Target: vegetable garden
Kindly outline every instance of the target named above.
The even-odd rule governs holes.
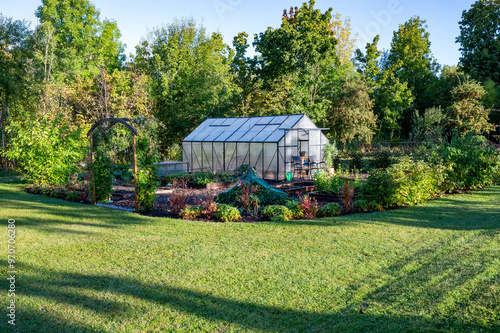
[[[125,186],[122,194],[116,193],[120,185],[130,185],[132,179],[138,183],[137,190],[141,210],[144,214],[214,221],[286,221],[361,212],[369,212],[419,204],[441,195],[476,189],[497,183],[500,178],[500,153],[482,137],[471,134],[463,136],[454,136],[451,142],[438,145],[429,143],[395,157],[386,149],[378,152],[368,169],[343,169],[337,152],[328,155],[327,165],[334,165],[337,159],[337,171],[331,175],[322,169],[315,173],[313,182],[306,193],[283,191],[283,184],[267,184],[247,164],[233,171],[180,173],[168,175],[157,180],[153,162],[155,157],[154,150],[150,146],[150,132],[146,135],[138,136],[139,171],[136,178],[128,169],[113,163],[109,154],[110,142],[103,133],[98,134],[101,143],[97,145],[94,162],[97,200],[112,206],[111,198],[122,206],[132,208],[135,197]],[[89,202],[92,182],[88,178],[81,180],[75,175],[66,186],[31,185],[26,188],[27,192],[44,194],[73,201]],[[217,184],[218,190],[206,185]],[[293,182],[284,184],[292,186]]]

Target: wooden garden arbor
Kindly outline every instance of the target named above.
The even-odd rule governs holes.
[[[137,167],[136,140],[137,132],[133,126],[126,121],[130,120],[126,118],[104,118],[94,123],[86,135],[89,137],[90,145],[89,158],[91,166],[92,195],[92,200],[93,204],[96,204],[95,177],[94,173],[93,158],[93,133],[96,128],[101,125],[108,122],[111,123],[108,128],[108,129],[118,123],[122,124],[126,127],[132,132],[133,136],[133,162],[134,182],[135,204],[135,211],[139,212],[138,188],[137,185]]]

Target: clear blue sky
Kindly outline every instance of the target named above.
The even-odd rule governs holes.
[[[233,38],[238,32],[245,31],[252,37],[255,33],[263,32],[268,26],[279,27],[283,10],[291,5],[300,7],[302,0],[183,0],[92,0],[101,13],[101,18],[115,19],[122,34],[122,42],[126,44],[126,54],[134,52],[134,48],[150,29],[172,22],[175,18],[192,17],[207,28],[208,32],[217,31],[221,32],[226,43],[231,44]],[[382,36],[378,47],[389,50],[393,32],[400,25],[416,14],[427,21],[427,30],[430,34],[431,51],[441,65],[457,65],[460,55],[455,39],[459,33],[458,23],[461,18],[462,11],[469,9],[474,0],[352,0],[348,1],[316,0],[316,8],[324,11],[330,7],[344,17],[350,17],[353,32],[358,33],[358,47],[364,49],[365,44],[371,41],[376,34]],[[38,23],[34,14],[42,0],[0,0],[0,12],[5,16],[17,19],[26,19],[31,22],[33,27]]]

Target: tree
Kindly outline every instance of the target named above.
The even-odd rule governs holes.
[[[229,115],[237,86],[233,83],[230,68],[229,48],[223,43],[222,36],[216,32],[208,37],[205,28],[197,26],[193,19],[184,19],[163,27],[154,29],[148,37],[136,48],[135,67],[150,76],[152,97],[154,102],[154,114],[162,122],[166,130],[160,134],[164,150],[172,144],[178,143],[207,117],[225,116]]]
[[[429,34],[426,30],[425,21],[416,16],[399,26],[398,30],[394,32],[388,57],[385,66],[394,68],[396,77],[403,83],[406,82],[414,97],[414,109],[424,109],[432,106],[433,102],[433,86],[436,80],[436,74],[439,70],[439,66],[433,57],[430,48]]]
[[[500,2],[496,0],[479,0],[472,4],[470,9],[462,11],[462,19],[459,23],[460,31],[460,35],[456,38],[456,42],[460,44],[460,50],[462,55],[460,59],[460,64],[465,72],[469,74],[474,79],[484,83],[487,79],[491,79],[498,85],[500,82]]]
[[[340,84],[332,91],[331,104],[331,109],[328,114],[329,119],[332,127],[331,129],[334,137],[340,142],[344,144],[357,138],[358,139],[370,143],[373,136],[377,117],[372,113],[373,104],[369,96],[369,88],[359,75],[353,75],[341,80]]]
[[[395,132],[400,132],[400,122],[404,111],[410,107],[414,99],[406,82],[401,82],[394,72],[402,65],[398,61],[394,65],[381,67],[384,63],[381,59],[382,52],[378,50],[377,46],[379,39],[379,34],[374,39],[372,43],[367,43],[366,48],[366,55],[360,49],[356,50],[355,63],[358,69],[358,72],[364,74],[366,82],[370,88],[370,96],[374,102],[373,110],[378,119],[379,139],[386,137],[392,140]]]
[[[262,85],[262,89],[272,94],[271,86],[282,80],[292,84],[290,88],[290,93],[294,98],[294,102],[291,108],[307,114],[315,123],[324,122],[328,103],[325,98],[332,85],[336,70],[335,66],[338,62],[335,47],[337,43],[337,39],[333,30],[331,8],[324,13],[314,7],[315,1],[311,0],[298,8],[291,8],[288,12],[284,10],[282,18],[282,25],[278,28],[268,28],[265,32],[255,36],[254,46],[260,54],[258,75]]]
[[[347,16],[343,22],[339,13],[337,13],[331,23],[331,28],[333,32],[337,42],[335,47],[336,53],[338,59],[342,65],[352,65],[351,60],[355,47],[356,41],[356,36],[353,36],[351,26],[350,18]]]
[[[452,128],[457,130],[460,135],[464,135],[470,132],[478,134],[494,130],[496,126],[488,123],[488,119],[490,110],[484,108],[481,99],[484,96],[485,92],[484,88],[477,82],[473,80],[468,80],[453,89],[452,94],[454,102],[449,108],[447,113],[449,124]]]
[[[1,148],[4,153],[7,149],[8,135],[12,141],[12,132],[6,133],[5,128],[11,124],[11,106],[16,100],[21,99],[22,91],[26,89],[26,75],[29,54],[27,41],[31,34],[28,25],[25,21],[13,20],[4,16],[0,12],[0,110],[0,127],[2,144]],[[4,170],[7,171],[8,165],[8,161],[7,156],[4,156]]]
[[[63,82],[70,82],[79,77],[93,76],[99,74],[99,66],[111,71],[122,66],[124,59],[123,52],[124,48],[119,39],[121,35],[115,22],[110,20],[100,21],[100,13],[89,0],[42,0],[42,5],[38,8],[36,15],[40,20],[41,24],[39,28],[41,34],[46,43],[45,52],[46,56],[50,52],[49,72],[48,77],[55,76]],[[49,57],[45,56],[46,62]]]

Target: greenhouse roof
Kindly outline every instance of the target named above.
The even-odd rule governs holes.
[[[307,116],[303,114],[295,114],[293,115],[282,115],[274,116],[252,117],[212,118],[208,118],[184,139],[183,142],[279,142],[286,133],[286,131],[292,129],[302,118]],[[303,130],[321,130],[316,128],[308,128]]]

